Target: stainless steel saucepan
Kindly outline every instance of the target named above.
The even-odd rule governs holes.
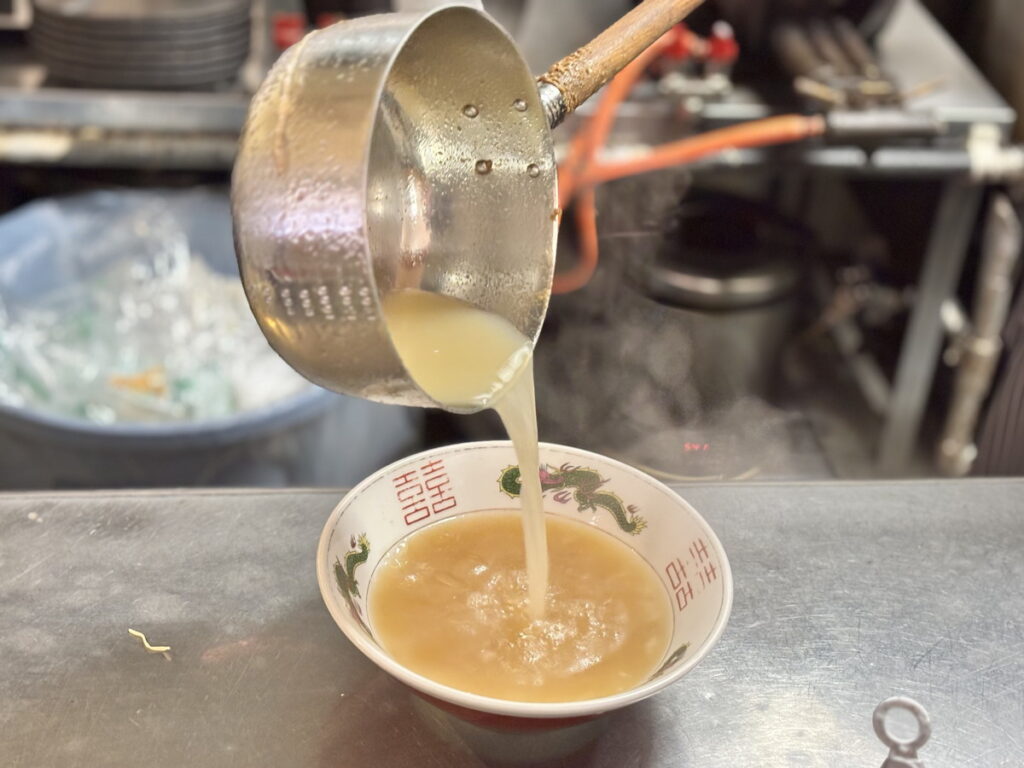
[[[692,10],[702,0],[645,0],[592,42],[559,62],[536,82],[511,38],[484,13],[464,6],[450,6],[422,14],[387,14],[345,21],[306,36],[281,57],[255,95],[241,140],[232,183],[236,249],[249,304],[271,345],[293,367],[312,381],[334,390],[383,402],[425,406],[440,406],[415,385],[391,343],[379,300],[391,290],[414,287],[449,295],[505,317],[531,340],[538,335],[549,300],[559,213],[551,129],[653,41]]]

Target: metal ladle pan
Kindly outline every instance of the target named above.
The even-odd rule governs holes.
[[[252,310],[271,345],[296,370],[323,387],[377,401],[422,406],[439,406],[413,382],[391,343],[379,299],[394,289],[415,287],[459,298],[506,318],[532,341],[538,335],[549,301],[559,214],[551,129],[702,0],[646,0],[589,44],[554,65],[536,84],[514,42],[488,15],[469,7],[450,6],[422,14],[387,14],[346,21],[308,35],[283,55],[254,95],[231,181],[236,248],[243,282]]]

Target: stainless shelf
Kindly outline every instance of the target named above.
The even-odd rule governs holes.
[[[998,125],[1005,139],[1016,121],[1016,113],[996,91],[941,26],[917,0],[901,0],[877,42],[877,54],[881,65],[903,89],[911,90],[919,86],[931,85],[933,89],[909,100],[908,109],[929,114],[947,126],[948,134],[933,146],[920,149],[926,164],[935,167],[948,163],[934,161],[931,155],[962,146],[964,138],[972,126],[982,124]],[[678,138],[688,132],[687,122],[679,119],[679,100],[664,99],[648,92],[638,99],[621,105],[610,144],[617,147],[656,143]],[[772,116],[780,109],[752,87],[739,85],[719,98],[698,95],[691,99],[683,99],[683,107],[689,111],[688,119],[703,129]],[[793,153],[791,157],[807,165],[840,168],[866,167],[869,158],[863,150],[850,147],[834,147]],[[727,164],[761,163],[765,153],[741,153],[722,156],[718,161]],[[881,170],[902,170],[905,164],[902,159],[882,161]],[[596,99],[580,107],[580,115],[589,115],[596,107]]]
[[[0,49],[0,162],[44,164],[88,167],[117,166],[147,168],[228,169],[232,166],[237,138],[243,124],[252,90],[265,72],[268,47],[264,22],[265,3],[254,3],[251,53],[235,80],[210,91],[152,91],[106,90],[57,86],[49,83],[46,68],[32,60],[26,48]]]
[[[24,51],[0,51],[0,162],[78,165],[128,165],[230,169],[233,156],[230,146],[244,123],[249,93],[258,81],[261,68],[254,63],[267,48],[255,35],[254,57],[243,71],[241,82],[221,92],[136,92],[46,87],[46,70],[28,59]],[[930,112],[949,125],[952,135],[962,137],[970,126],[979,123],[997,124],[1007,135],[1016,115],[917,0],[903,0],[879,40],[879,57],[885,67],[907,88],[939,79],[941,87],[912,101],[912,108]],[[917,156],[879,153],[868,159],[860,149],[839,147],[807,151],[797,161],[824,168],[877,170],[881,173],[904,173],[909,165],[928,173],[948,173],[963,165],[963,155],[950,156],[947,147],[923,148]],[[664,100],[657,102],[633,102],[622,105],[613,140],[614,144],[647,143],[679,136],[685,129],[674,116],[674,106]],[[750,88],[739,87],[722,100],[703,99],[698,116],[702,128],[768,116],[775,109]],[[763,163],[764,153],[725,155],[718,161],[731,164]]]

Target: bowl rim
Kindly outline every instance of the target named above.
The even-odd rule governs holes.
[[[598,698],[567,702],[526,702],[501,699],[463,691],[434,681],[407,668],[389,656],[377,645],[367,640],[352,626],[350,617],[341,609],[341,601],[333,599],[333,583],[328,560],[328,550],[332,532],[345,509],[368,488],[407,462],[457,451],[513,446],[508,439],[453,444],[429,449],[403,458],[376,471],[347,492],[331,512],[320,535],[316,556],[317,579],[322,599],[335,622],[351,643],[378,667],[412,688],[440,700],[479,712],[517,717],[545,719],[595,715],[621,708],[646,698],[662,690],[686,674],[704,658],[717,643],[727,625],[733,602],[733,577],[727,555],[717,535],[700,513],[679,494],[663,482],[625,463],[597,453],[554,443],[540,442],[540,448],[567,451],[583,458],[593,458],[608,463],[664,491],[690,512],[721,555],[720,571],[722,575],[723,599],[710,634],[704,644],[674,670],[621,693]]]

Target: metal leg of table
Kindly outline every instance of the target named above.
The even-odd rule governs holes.
[[[966,252],[982,195],[982,187],[962,178],[947,182],[938,208],[918,282],[917,297],[903,340],[892,392],[880,442],[878,463],[881,473],[889,475],[898,474],[905,469],[912,455],[939,357],[943,338],[940,311],[942,303],[954,293],[961,275]]]

